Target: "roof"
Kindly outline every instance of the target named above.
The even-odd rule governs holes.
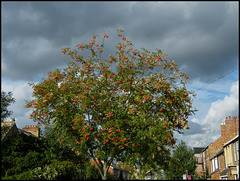
[[[25,131],[21,129],[18,129],[19,132],[24,134],[28,136],[29,136],[38,137],[33,134],[29,132]]]
[[[194,152],[195,154],[199,154],[203,152],[201,151],[203,151],[205,147],[193,147]]]
[[[223,147],[225,147],[235,141],[239,139],[239,135],[236,136],[232,139],[230,140],[226,143],[225,143]]]
[[[209,145],[205,147],[202,151],[203,153],[209,146]]]

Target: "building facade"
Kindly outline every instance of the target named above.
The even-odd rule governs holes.
[[[112,163],[108,170],[108,173],[114,177],[115,179],[119,179],[121,178],[125,180],[130,180],[130,172],[129,174],[130,169],[129,166],[124,167],[123,165],[116,163]],[[97,167],[95,162],[92,158],[92,160],[90,160],[90,164],[96,167],[94,168],[98,168]],[[102,161],[102,164],[104,164],[104,161]],[[98,163],[98,160],[97,161]]]
[[[193,148],[194,152],[194,156],[197,162],[196,166],[196,170],[195,170],[198,176],[203,177],[204,177],[203,167],[203,163],[202,152],[205,148],[206,147],[195,147]]]
[[[21,129],[24,131],[30,133],[35,136],[39,138],[40,136],[40,128],[35,125],[25,125],[25,127]]]
[[[224,145],[224,149],[225,165],[225,169],[220,175],[221,179],[228,179],[235,180],[239,179],[239,135],[238,135],[226,143]]]
[[[230,160],[229,156],[230,154],[230,150],[228,153],[228,143],[233,143],[230,141],[239,135],[239,118],[235,117],[227,117],[225,121],[226,122],[222,122],[221,127],[221,137],[203,149],[202,154],[202,164],[203,172],[208,180],[215,180],[224,179],[229,178],[227,179],[232,179],[232,177],[226,177],[225,171],[226,172],[226,168],[233,167],[235,168],[231,170],[237,170],[237,166],[234,165],[239,162],[231,162],[227,163],[234,166],[232,166],[226,165],[226,160]],[[235,147],[230,147],[233,148],[238,149],[237,144],[235,144]],[[228,169],[227,170],[228,171],[232,169]],[[231,152],[235,153],[234,151]],[[232,172],[235,173],[234,171]]]
[[[3,144],[3,143],[8,137],[12,137],[22,133],[27,135],[30,136],[34,136],[40,138],[40,128],[34,125],[24,125],[26,126],[22,129],[17,128],[14,117],[9,120],[11,121],[5,122],[1,122],[1,128],[5,129],[1,133],[1,144]]]
[[[9,120],[11,121],[5,122],[1,122],[1,144],[3,144],[8,137],[10,137],[14,136],[18,134],[18,129],[15,123],[15,119],[13,118],[11,119]]]

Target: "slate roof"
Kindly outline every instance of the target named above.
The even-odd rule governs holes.
[[[193,147],[194,152],[195,154],[199,154],[203,152],[202,151],[206,148],[204,147]]]

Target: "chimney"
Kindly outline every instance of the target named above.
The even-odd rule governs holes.
[[[225,123],[224,120],[221,124],[221,136],[222,136],[229,133],[233,134],[237,134],[239,129],[239,121],[238,117],[234,117],[228,116],[230,117],[226,117]]]
[[[11,122],[15,122],[15,118],[11,118],[10,120]]]
[[[226,128],[225,121],[222,121],[221,124],[221,136],[223,136],[226,132]],[[227,116],[226,119],[227,121]]]
[[[40,136],[40,128],[35,125],[24,125],[26,126],[22,129],[25,131],[30,133],[39,138]]]

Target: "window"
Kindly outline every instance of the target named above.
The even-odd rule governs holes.
[[[198,163],[198,157],[195,157],[196,162]]]
[[[226,177],[221,177],[221,180],[228,180],[228,178]]]
[[[215,169],[218,169],[218,158],[217,157],[213,160],[215,160]]]
[[[215,166],[214,165],[215,163],[213,158],[212,160],[212,172],[216,171],[215,170]]]
[[[220,159],[220,157],[218,160],[218,165],[221,170]]]
[[[239,161],[239,141],[236,142],[237,152],[237,158]]]
[[[212,158],[212,172],[213,172],[219,168],[218,165],[218,158],[216,156],[213,160]]]
[[[237,161],[237,156],[236,147],[236,143],[233,144],[234,150],[234,161]]]

